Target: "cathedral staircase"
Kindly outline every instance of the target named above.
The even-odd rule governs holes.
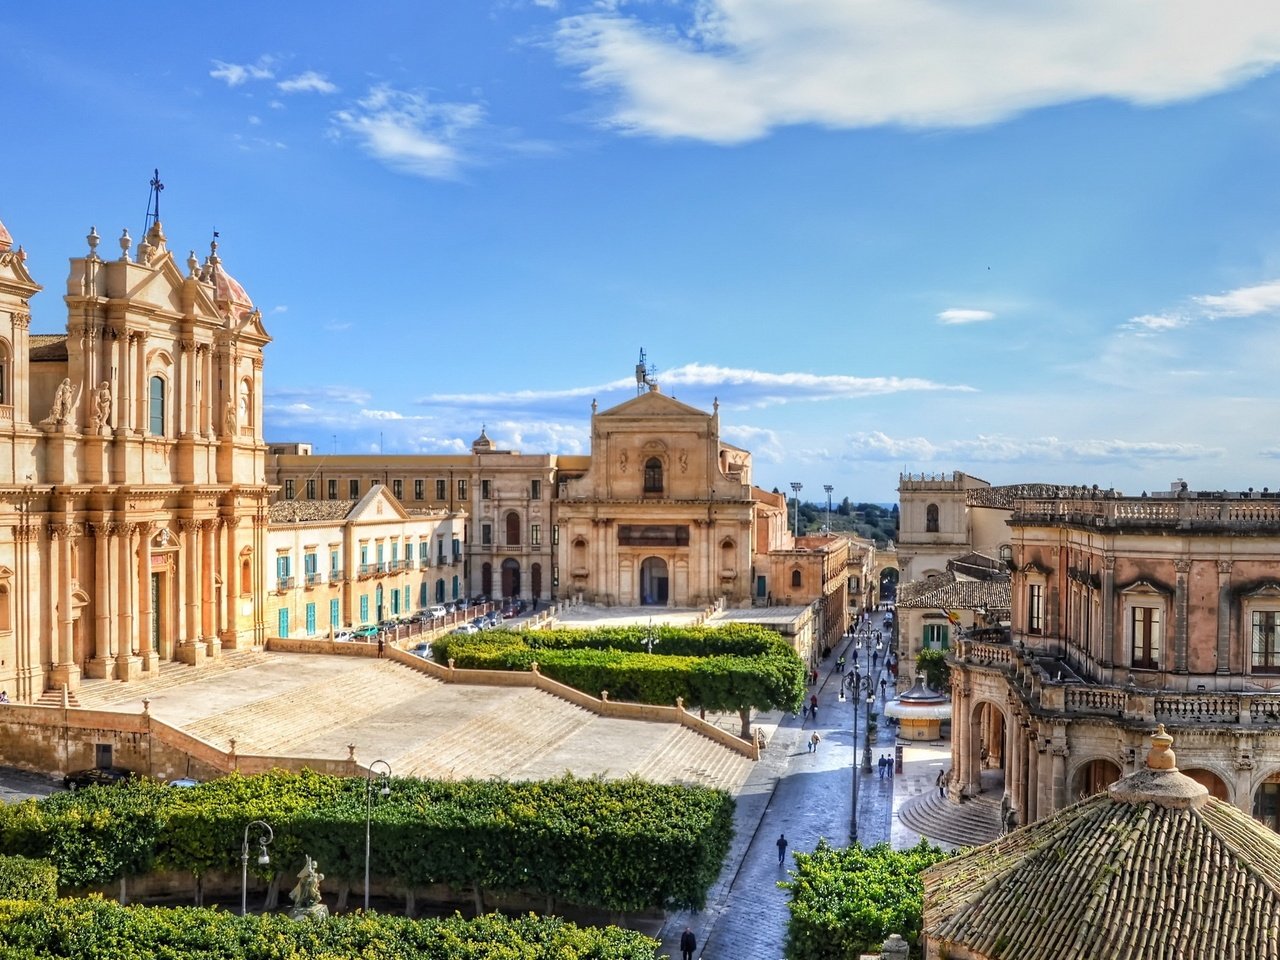
[[[251,667],[264,662],[266,655],[261,649],[250,648],[242,650],[228,650],[215,659],[204,660],[197,667],[174,661],[161,661],[158,672],[150,676],[126,682],[112,679],[95,679],[83,681],[78,692],[79,702],[71,705],[99,709],[110,709],[117,705],[208,678],[212,674]],[[54,691],[58,697],[56,705],[61,705],[61,691]]]
[[[82,706],[75,691],[70,691],[60,686],[55,688],[44,691],[38,699],[34,701],[34,705],[61,708],[65,707],[78,708]],[[66,696],[64,701],[64,691]]]
[[[936,790],[931,789],[905,802],[897,813],[901,822],[912,830],[931,840],[939,840],[959,846],[977,846],[998,838],[1002,834],[1000,800],[999,795],[986,793],[967,798],[959,805],[939,796]]]

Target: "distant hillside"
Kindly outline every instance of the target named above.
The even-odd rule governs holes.
[[[897,504],[853,503],[846,497],[837,504],[833,502],[830,517],[831,531],[837,533],[849,533],[875,541],[882,546],[891,540],[897,541],[899,512]],[[799,531],[800,535],[819,533],[827,523],[827,506],[825,502],[820,504],[800,503]],[[795,499],[789,501],[790,516],[794,525]]]

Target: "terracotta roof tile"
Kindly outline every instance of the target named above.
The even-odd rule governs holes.
[[[349,500],[280,500],[269,505],[269,522],[278,523],[338,521],[346,518],[358,501]]]

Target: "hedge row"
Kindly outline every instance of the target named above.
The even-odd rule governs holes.
[[[58,877],[56,868],[48,862],[16,856],[0,856],[0,900],[22,900],[50,902],[56,899]]]
[[[418,921],[372,913],[333,916],[323,923],[293,921],[280,914],[239,916],[211,909],[127,907],[97,897],[48,904],[0,902],[0,951],[6,957],[76,960],[133,960],[140,957],[176,960],[334,960],[351,957],[384,960],[655,960],[659,943],[639,933],[618,928],[586,928],[556,918],[484,916],[468,921],[459,916]]]
[[[391,780],[389,797],[375,796],[371,827],[371,873],[382,880],[409,889],[441,882],[459,890],[517,891],[555,897],[571,903],[623,911],[662,907],[700,908],[721,867],[731,839],[734,802],[727,793],[714,789],[653,784],[636,778],[609,781],[568,777],[541,782]],[[148,781],[61,794],[0,809],[0,836],[4,851],[51,861],[65,886],[80,888],[165,869],[203,874],[211,870],[238,870],[246,823],[265,819],[275,831],[269,870],[295,871],[306,853],[318,860],[329,878],[355,881],[363,877],[366,780],[279,772],[251,777],[232,775],[181,791]]]
[[[786,960],[856,960],[865,953],[877,952],[890,934],[898,933],[910,944],[918,941],[922,930],[923,888],[919,875],[924,869],[950,856],[922,839],[915,847],[896,852],[884,843],[869,848],[856,844],[846,848],[833,848],[823,840],[812,854],[796,854],[791,879],[778,884],[791,893],[786,944]]]
[[[595,696],[606,689],[612,699],[671,706],[679,696],[687,707],[699,707],[714,711],[798,710],[805,696],[805,667],[797,654],[776,632],[749,624],[716,628],[654,628],[655,652],[649,655],[645,641],[648,628],[638,627],[580,630],[500,632],[447,636],[434,642],[434,657],[444,664],[453,659],[455,667],[475,669],[529,670],[535,661],[544,675]]]

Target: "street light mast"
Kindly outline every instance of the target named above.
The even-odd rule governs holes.
[[[798,539],[799,505],[800,507],[799,495],[804,485],[800,482],[791,482],[790,486],[794,494],[795,504],[794,533],[794,537]]]

